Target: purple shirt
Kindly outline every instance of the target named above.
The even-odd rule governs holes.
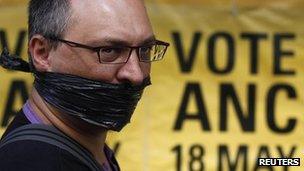
[[[37,116],[30,105],[28,101],[24,104],[24,105],[22,109],[27,119],[33,124],[37,124],[42,123],[42,120],[38,117]]]
[[[41,124],[42,122],[42,121],[33,110],[29,103],[29,101],[27,101],[24,105],[22,109],[27,119],[33,124]],[[106,160],[102,165],[102,169],[105,171],[112,171],[111,167],[110,166],[109,162],[107,158],[110,157],[111,154],[107,151],[105,149]]]

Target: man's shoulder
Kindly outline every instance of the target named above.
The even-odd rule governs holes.
[[[0,171],[13,170],[31,171],[35,170],[39,171],[41,170],[48,171],[79,170],[89,170],[86,165],[79,161],[79,159],[74,156],[67,151],[60,148],[54,145],[40,141],[32,140],[22,140],[18,141],[15,141],[4,146],[0,148]],[[4,140],[8,134],[16,129],[21,127],[27,125],[31,124],[21,109],[18,113],[14,119],[9,125],[2,137]]]
[[[43,142],[28,140],[23,140],[21,141],[17,141],[6,145],[1,148],[0,153],[0,166],[1,170],[26,170],[24,171],[37,170],[55,171],[64,170],[90,170],[84,165],[76,158],[68,152],[57,147]]]
[[[17,128],[25,125],[30,124],[30,121],[28,120],[23,112],[22,108],[16,115],[12,121],[7,127],[4,133],[3,134],[1,139],[2,139],[10,132]]]

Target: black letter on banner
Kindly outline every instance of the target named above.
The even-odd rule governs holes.
[[[237,152],[237,156],[235,161],[234,162],[230,160],[230,157],[227,146],[223,145],[220,145],[219,147],[219,151],[218,158],[219,164],[218,171],[222,171],[225,170],[223,166],[224,159],[226,158],[226,161],[227,159],[229,169],[228,170],[234,171],[238,168],[237,167],[241,161],[239,161],[243,159],[243,165],[241,170],[243,171],[247,171],[248,170],[247,165],[247,147],[246,145],[242,145],[239,147],[239,151]],[[243,156],[242,158],[240,157]]]
[[[188,57],[186,57],[182,43],[180,33],[176,32],[173,32],[172,34],[178,59],[180,67],[182,72],[187,73],[191,72],[193,64],[194,64],[195,57],[197,53],[197,51],[201,36],[201,33],[199,32],[195,32],[194,36]]]
[[[202,98],[202,94],[199,83],[188,83],[186,87],[185,93],[184,93],[183,97],[182,102],[179,109],[177,118],[174,126],[174,130],[178,130],[177,131],[181,130],[182,125],[185,120],[199,120],[201,124],[202,129],[205,130],[211,130],[208,119],[206,109],[205,111],[205,106]],[[194,95],[196,104],[198,111],[198,113],[194,114],[187,113],[187,108],[188,104],[190,101],[190,97],[192,94]]]
[[[285,39],[289,40],[293,40],[295,37],[295,35],[290,33],[286,33],[284,34],[276,34],[274,37],[274,74],[283,75],[294,75],[295,73],[295,71],[293,70],[283,70],[281,67],[282,61],[283,56],[288,57],[292,57],[294,54],[294,52],[290,50],[289,51],[285,50],[286,51],[282,50],[281,44],[282,46],[282,41]]]
[[[270,158],[272,157],[269,152],[268,147],[265,145],[264,145],[260,147],[256,160],[256,163],[254,167],[254,171],[261,170],[259,169],[264,169],[266,168],[272,171],[273,171],[273,167],[271,166],[260,166],[258,163],[258,158]]]
[[[283,151],[283,148],[281,146],[277,146],[277,150],[278,150],[280,154],[280,158],[293,158],[296,148],[296,146],[293,146],[291,150],[288,155],[285,155]],[[284,171],[287,171],[289,167],[288,166],[284,166]]]
[[[22,98],[23,103],[25,103],[28,98],[28,94],[25,83],[23,80],[14,80],[11,85],[10,88],[8,95],[8,100],[6,104],[5,111],[3,116],[2,125],[0,126],[4,127],[7,126],[7,125],[9,121],[10,117],[15,116],[19,110],[17,111],[13,110],[14,103],[19,92]]]
[[[267,112],[267,121],[268,125],[272,131],[279,133],[286,133],[290,132],[295,128],[296,124],[296,119],[289,119],[288,122],[287,126],[283,128],[279,128],[275,122],[275,103],[276,95],[279,91],[283,91],[284,90],[288,93],[288,97],[291,98],[296,98],[296,93],[294,89],[294,88],[289,85],[285,84],[280,84],[273,86],[269,91],[267,98],[267,104],[266,108]],[[281,123],[283,122],[281,121],[280,121]]]
[[[248,39],[250,43],[250,72],[253,74],[257,74],[258,70],[258,58],[259,46],[259,42],[261,39],[265,39],[267,38],[267,34],[263,33],[242,33],[241,36],[241,38],[246,39]]]
[[[14,54],[18,56],[20,56],[22,51],[22,49],[26,39],[25,40],[26,35],[26,31],[24,30],[23,30],[19,31],[19,33],[18,38],[16,42]],[[6,47],[9,51],[10,52],[11,52],[9,47],[8,46],[8,41],[5,31],[1,30],[0,31],[0,40],[2,49],[4,49]]]
[[[280,154],[280,158],[293,158],[294,154],[296,150],[296,146],[292,146],[291,150],[287,156],[287,154],[285,155],[283,151],[283,147],[279,146],[277,146],[277,150],[278,150]]]
[[[115,143],[113,148],[112,148],[115,155],[116,157],[118,154],[118,152],[120,148],[121,144],[121,142],[116,142],[118,143]]]
[[[232,37],[229,33],[221,32],[220,32],[211,36],[208,42],[208,65],[212,72],[213,71],[215,73],[222,74],[226,74],[232,71],[234,64],[235,56],[235,52],[234,41]],[[228,48],[228,54],[227,52],[228,59],[226,67],[223,69],[218,69],[216,66],[215,57],[216,47],[216,43],[218,39],[222,39],[226,40]]]
[[[228,100],[231,99],[234,105],[236,112],[238,118],[241,124],[242,129],[245,131],[249,132],[249,131],[253,132],[255,127],[254,128],[255,122],[254,114],[255,112],[255,108],[256,86],[253,84],[249,84],[249,89],[247,95],[247,116],[245,116],[245,112],[242,111],[241,106],[236,93],[232,85],[228,84],[223,84],[221,85],[220,94],[220,130],[223,131],[227,131],[227,127],[228,117],[227,118],[228,112],[227,110],[228,106]]]

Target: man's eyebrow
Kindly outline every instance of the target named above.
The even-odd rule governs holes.
[[[139,45],[144,45],[155,41],[156,39],[155,35],[152,35],[150,36],[141,42]]]
[[[97,46],[111,45],[124,46],[129,46],[132,44],[126,40],[124,40],[116,38],[107,37],[107,38],[97,40],[93,41],[90,42],[90,44]],[[137,44],[139,46],[147,44],[152,42],[156,40],[155,35],[152,35],[150,36]]]

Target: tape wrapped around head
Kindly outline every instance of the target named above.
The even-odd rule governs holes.
[[[8,48],[4,48],[3,52],[1,53],[0,60],[0,65],[4,68],[8,69],[9,70],[13,70],[27,72],[32,72],[30,67],[29,63],[25,61],[21,58],[15,55],[10,55],[7,49]]]
[[[92,80],[74,75],[60,73],[46,72],[40,72],[33,69],[32,71],[29,63],[16,56],[9,55],[7,49],[4,49],[0,57],[0,65],[6,69],[27,72],[33,72],[35,77],[34,86],[38,93],[46,102],[55,107],[64,113],[93,125],[102,127],[109,130],[120,131],[126,124],[130,122],[131,117],[139,101],[146,86],[151,85],[150,77],[145,78],[141,85],[133,85],[129,82],[117,84],[102,82],[104,81]]]

